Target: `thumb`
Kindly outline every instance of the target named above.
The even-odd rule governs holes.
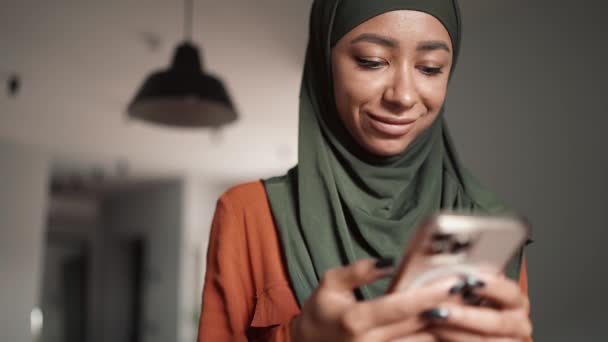
[[[346,291],[350,292],[355,289],[361,286],[372,282],[391,273],[393,270],[394,259],[390,258],[384,258],[380,259],[364,259],[356,261],[346,266],[333,268],[324,273],[320,286],[329,289],[340,291]]]

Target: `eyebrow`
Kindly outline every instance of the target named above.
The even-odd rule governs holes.
[[[447,43],[443,41],[437,40],[432,40],[428,41],[425,41],[419,42],[416,49],[419,51],[426,51],[443,50],[447,51],[449,54],[450,50],[450,49]]]
[[[371,33],[363,33],[352,40],[350,44],[356,44],[362,42],[367,42],[384,46],[391,48],[396,48],[400,46],[398,40],[385,36],[377,34]],[[447,52],[451,51],[448,44],[446,42],[439,40],[430,40],[426,41],[418,42],[416,49],[418,51],[426,51],[443,50]]]
[[[385,46],[391,48],[395,48],[399,46],[399,42],[395,39],[388,37],[376,34],[370,33],[363,33],[352,40],[350,44],[356,44],[362,42],[367,42],[371,43]]]

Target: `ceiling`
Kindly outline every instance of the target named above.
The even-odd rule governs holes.
[[[134,175],[166,175],[190,173],[202,174],[228,182],[280,173],[295,163],[297,158],[297,100],[307,31],[306,27],[311,0],[231,0],[195,2],[193,40],[202,47],[205,69],[223,79],[241,116],[237,122],[219,131],[178,129],[160,127],[128,119],[124,110],[145,77],[152,71],[168,66],[174,48],[183,37],[183,4],[177,1],[159,0],[49,1],[13,0],[3,2],[0,16],[0,76],[5,81],[9,73],[17,73],[23,82],[17,97],[0,95],[0,137],[44,149],[52,156],[54,171],[81,169],[100,169],[107,173],[124,172],[126,164]],[[485,10],[487,1],[476,1],[475,9]]]

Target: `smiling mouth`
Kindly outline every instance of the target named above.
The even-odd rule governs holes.
[[[402,117],[391,117],[379,116],[369,112],[364,112],[365,116],[366,116],[371,127],[378,132],[384,135],[391,137],[400,137],[406,135],[411,129],[414,125],[417,119],[408,118]]]

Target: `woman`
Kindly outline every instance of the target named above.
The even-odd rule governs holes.
[[[443,104],[460,43],[460,19],[456,3],[452,0],[318,0],[313,3],[307,52],[300,97],[299,124],[299,164],[284,176],[241,185],[231,189],[220,198],[212,227],[198,341],[284,341],[292,339],[299,341],[523,341],[531,335],[531,325],[528,317],[527,278],[519,257],[511,265],[507,273],[521,285],[506,277],[490,275],[466,283],[436,284],[414,290],[384,295],[392,265],[390,257],[399,255],[411,232],[424,217],[443,208],[495,213],[504,210],[500,202],[473,179],[460,164],[448,135],[443,117]],[[451,299],[465,288],[475,296],[494,302],[492,307],[467,305]]]

